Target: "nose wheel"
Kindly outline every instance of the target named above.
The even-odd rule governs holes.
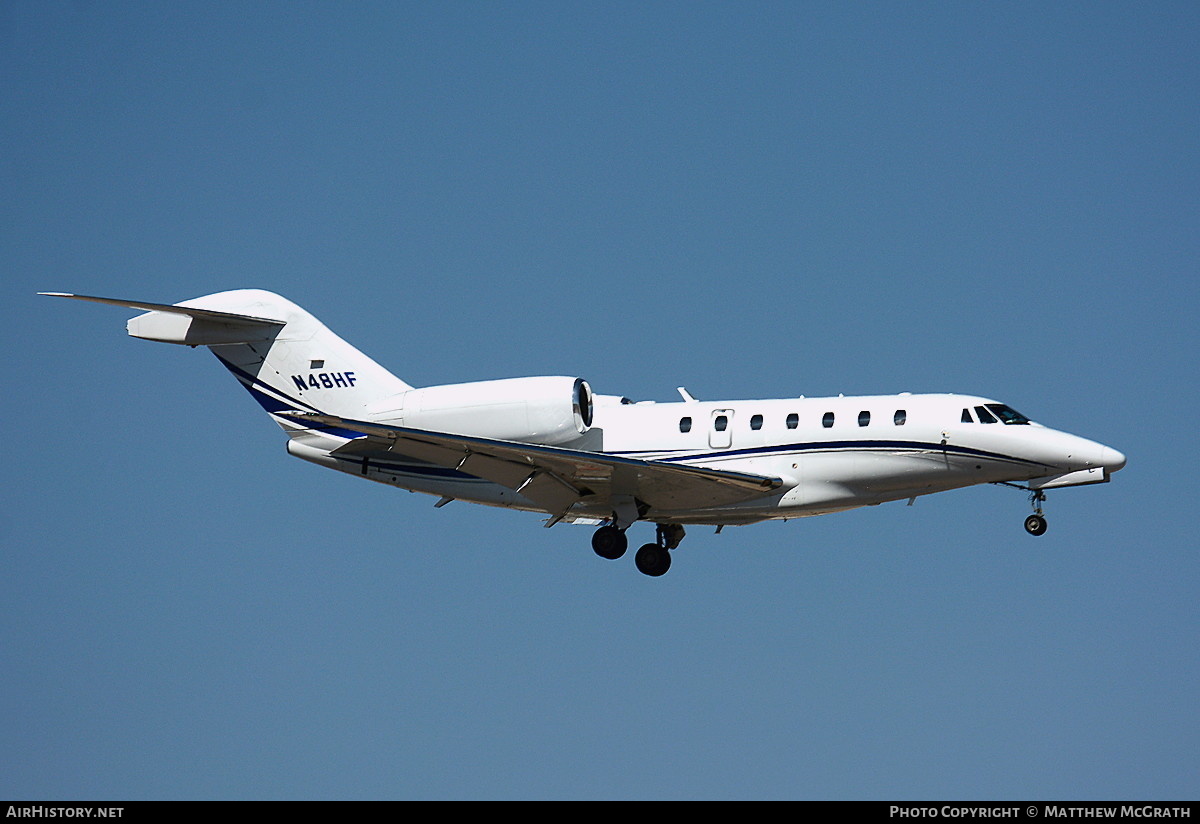
[[[1047,530],[1047,523],[1043,514],[1042,505],[1046,499],[1045,493],[1041,489],[1030,490],[1030,502],[1034,509],[1034,513],[1028,516],[1024,522],[1024,528],[1030,535],[1037,536],[1043,535]]]
[[[1006,482],[999,482],[999,485],[1009,486],[1027,491],[1029,495],[1030,502],[1034,510],[1033,514],[1026,517],[1024,521],[1024,528],[1030,535],[1041,536],[1048,530],[1047,522],[1044,516],[1042,506],[1046,499],[1046,495],[1044,491]]]

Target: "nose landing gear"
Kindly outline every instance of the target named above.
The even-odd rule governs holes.
[[[1037,536],[1043,535],[1047,529],[1047,523],[1042,510],[1042,504],[1046,499],[1045,493],[1041,490],[1030,490],[1030,496],[1031,504],[1034,508],[1034,513],[1028,516],[1024,522],[1024,528],[1030,535]]]
[[[1045,491],[1007,482],[998,482],[998,485],[1008,486],[1020,489],[1029,493],[1029,499],[1034,510],[1033,514],[1026,517],[1024,521],[1024,528],[1030,535],[1041,536],[1048,530],[1047,522],[1044,516],[1042,506],[1046,499]]]

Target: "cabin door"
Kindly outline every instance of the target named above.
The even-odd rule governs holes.
[[[731,446],[734,411],[729,409],[715,409],[712,413],[709,436],[710,448],[727,448]]]

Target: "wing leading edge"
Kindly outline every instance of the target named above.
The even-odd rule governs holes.
[[[575,504],[582,503],[611,511],[615,500],[628,496],[656,510],[700,509],[725,506],[763,497],[784,486],[782,478],[615,456],[568,449],[428,431],[303,412],[279,412],[290,419],[362,433],[364,437],[356,439],[333,451],[333,455],[360,457],[375,455],[405,456],[480,477],[520,493],[559,520]]]

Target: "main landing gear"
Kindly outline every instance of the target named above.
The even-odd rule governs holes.
[[[663,575],[669,570],[671,563],[670,550],[676,548],[683,539],[685,532],[683,526],[676,524],[657,524],[656,541],[642,546],[635,555],[635,564],[638,570],[648,576],[657,577]],[[613,524],[608,524],[598,528],[592,537],[592,548],[600,557],[610,560],[616,560],[624,555],[628,546],[628,540],[624,530]]]
[[[621,558],[626,552],[628,545],[628,541],[624,530],[612,525],[606,525],[598,528],[592,538],[592,547],[596,554],[605,559],[614,560]]]

